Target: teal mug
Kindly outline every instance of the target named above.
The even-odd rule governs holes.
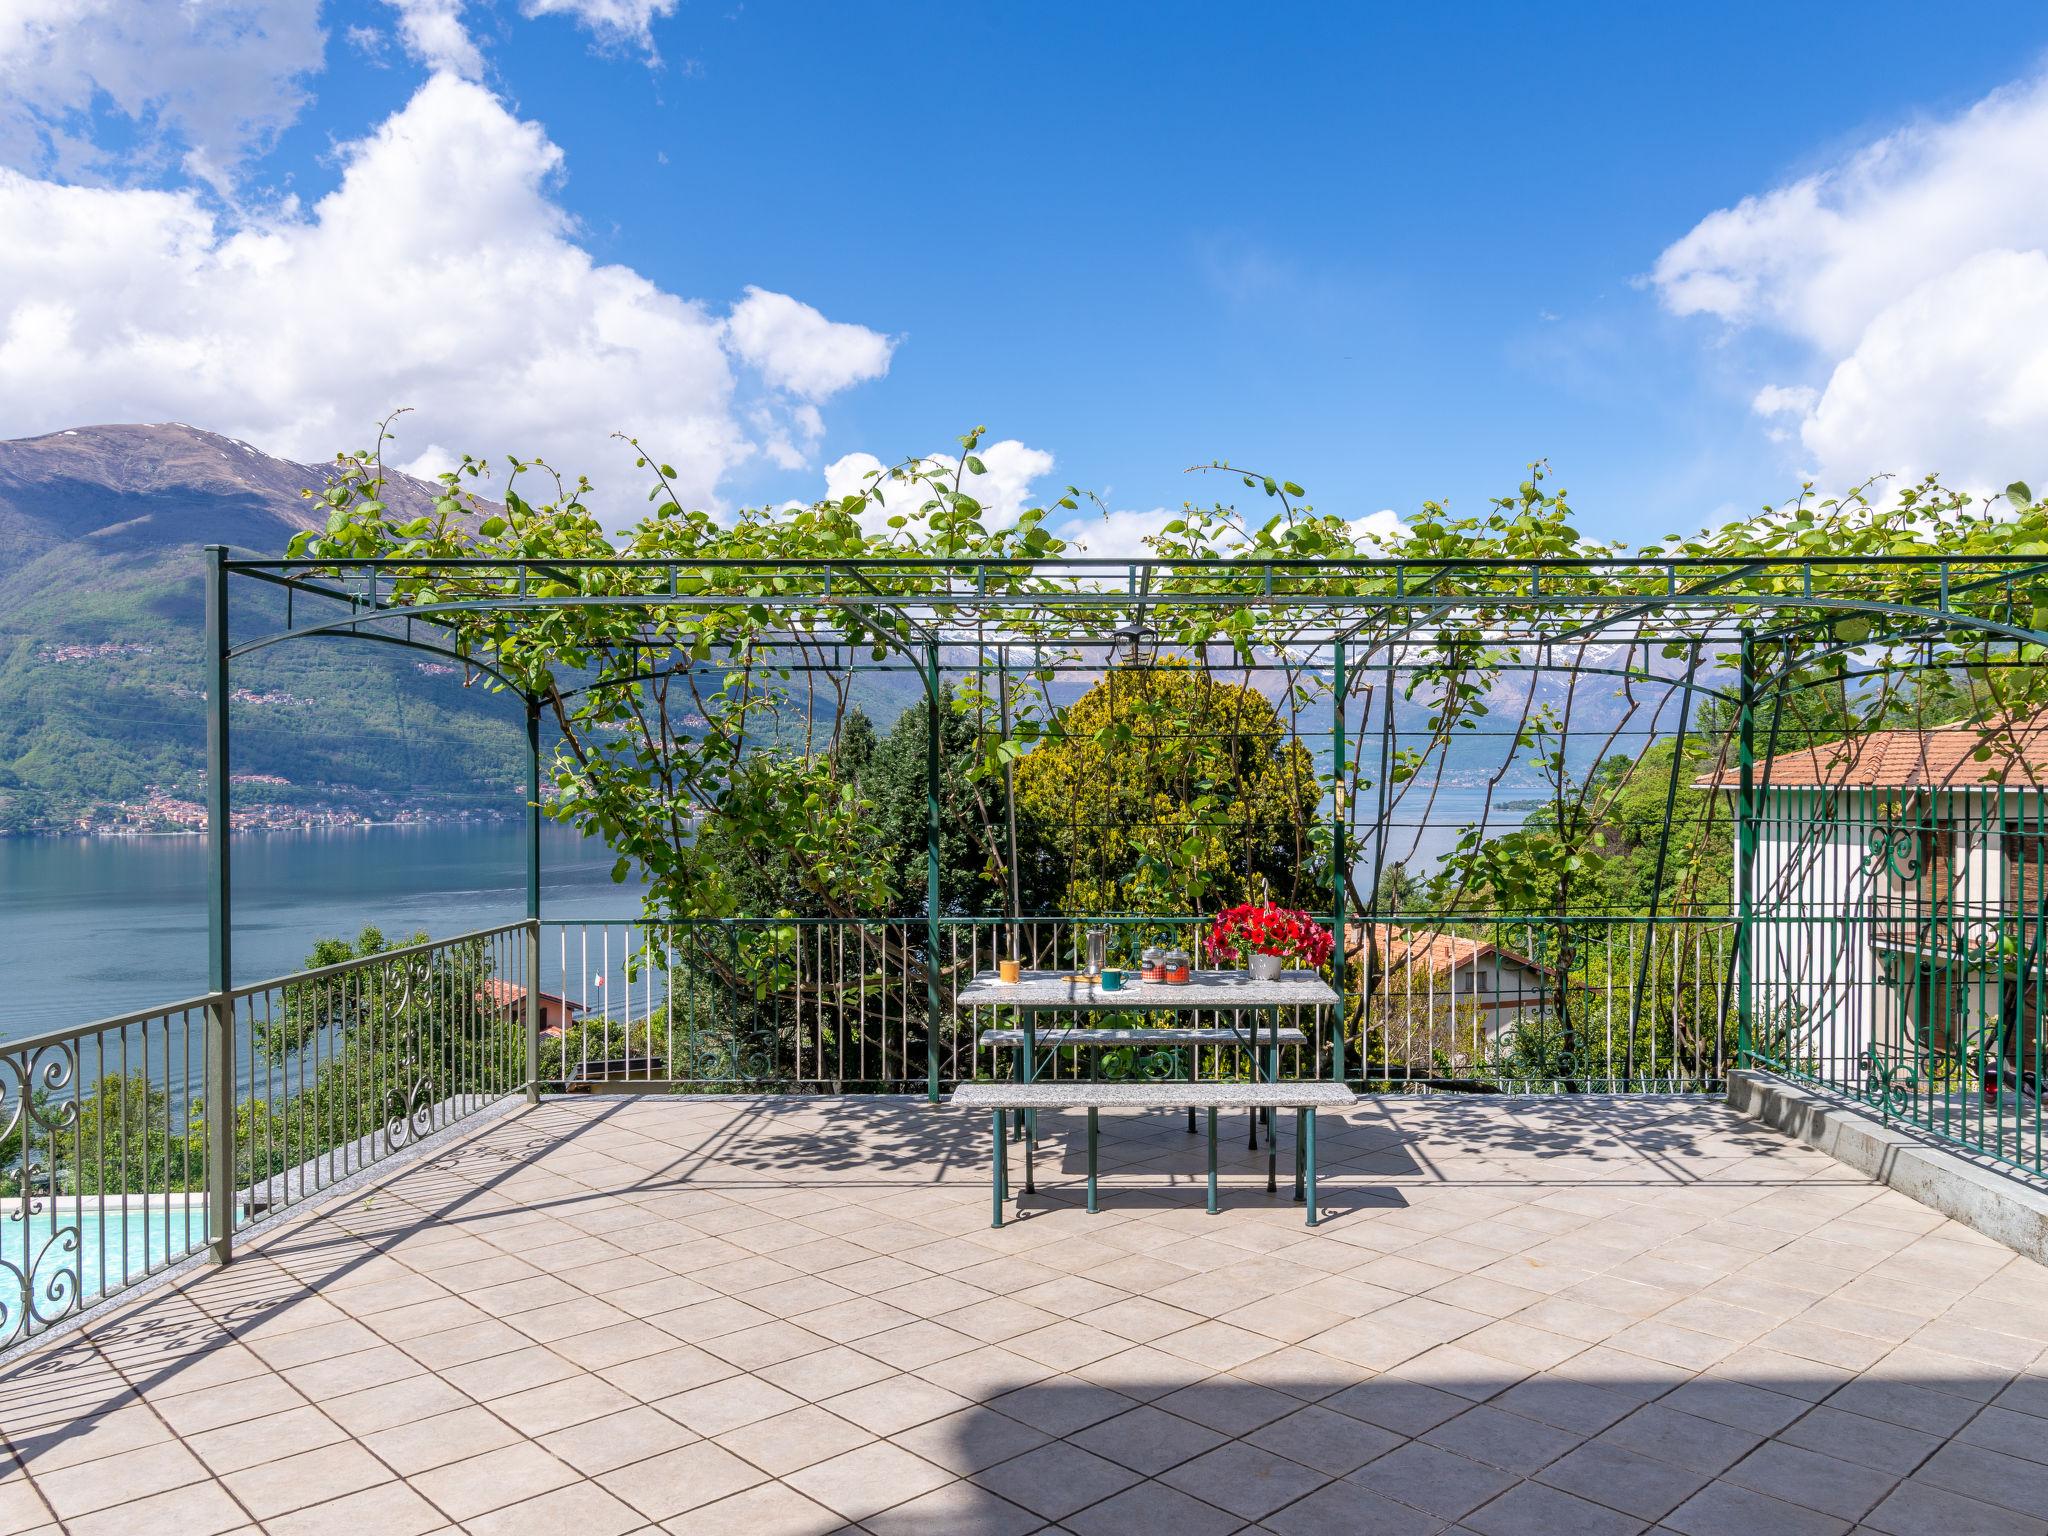
[[[1112,992],[1122,990],[1123,984],[1123,974],[1121,970],[1106,968],[1100,974],[1101,989],[1106,992]]]

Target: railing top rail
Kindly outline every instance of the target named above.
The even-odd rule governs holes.
[[[143,1008],[15,1039],[0,1040],[0,1055],[20,1055],[71,1042],[92,1035],[116,1031],[149,1021],[185,1013],[203,1011],[214,999],[209,994]]]
[[[543,928],[614,927],[798,927],[926,925],[927,915],[919,912],[878,916],[751,916],[672,918],[630,913],[541,918]],[[1538,925],[1607,924],[1651,925],[1724,924],[1736,921],[1735,912],[1649,913],[1382,913],[1369,915],[1372,923],[1417,926],[1502,923]],[[1214,920],[1214,913],[1105,915],[1027,914],[1016,917],[958,914],[940,915],[940,926],[1002,927],[1027,924],[1103,925],[1166,924],[1206,924]],[[1367,913],[1347,912],[1347,926],[1369,921]],[[1310,917],[1327,922],[1333,914],[1311,911]]]
[[[339,962],[233,987],[228,994],[237,1000],[286,986],[301,984],[463,943],[491,938],[524,930],[531,920],[521,919],[485,928],[429,940]]]
[[[214,994],[204,994],[145,1007],[0,1042],[0,1055],[27,1053],[94,1035],[116,1031],[160,1018],[202,1011],[214,1002]],[[335,975],[453,945],[521,931],[528,926],[528,920],[521,920],[401,947],[368,956],[235,986],[227,994],[236,1001],[281,987],[325,979]]]

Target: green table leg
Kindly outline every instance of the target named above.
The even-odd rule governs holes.
[[[1217,1152],[1217,1111],[1214,1107],[1207,1109],[1207,1213],[1213,1215],[1218,1213]]]
[[[1278,1032],[1280,1025],[1280,1010],[1276,1007],[1270,1012],[1269,1043],[1269,1057],[1267,1079],[1268,1083],[1278,1083],[1280,1070],[1280,1045],[1278,1039]],[[1270,1154],[1276,1146],[1276,1112],[1268,1107],[1263,1113]]]
[[[1190,1082],[1194,1080],[1196,1049],[1192,1044],[1184,1048],[1183,1055],[1185,1066],[1185,1080]],[[1196,1109],[1191,1105],[1187,1111],[1187,1134],[1197,1134]]]
[[[1294,1202],[1302,1204],[1305,1200],[1304,1180],[1305,1124],[1308,1110],[1296,1109],[1296,1128],[1295,1179],[1293,1197]]]
[[[1260,1076],[1260,1053],[1258,1041],[1258,1020],[1255,1014],[1250,1036],[1250,1081],[1257,1082]],[[1248,1150],[1256,1152],[1258,1144],[1258,1133],[1259,1111],[1255,1109],[1248,1113]],[[1238,1037],[1241,1045],[1242,1037],[1241,1032]]]
[[[1087,1211],[1091,1214],[1098,1212],[1098,1111],[1092,1107],[1087,1110]]]
[[[999,1109],[994,1111],[993,1126],[994,1133],[992,1179],[993,1199],[993,1212],[992,1227],[999,1228],[1003,1226],[1003,1209],[1007,1180],[1007,1157],[1005,1112]]]
[[[1035,1012],[1026,1010],[1023,1017],[1025,1036],[1024,1071],[1023,1080],[1027,1083],[1035,1080],[1036,1060]],[[1035,1142],[1038,1137],[1038,1123],[1036,1110],[1027,1110],[1022,1113],[1024,1138],[1029,1142]],[[1027,1189],[1030,1187],[1027,1172]]]
[[[1317,1119],[1315,1110],[1311,1107],[1306,1110],[1305,1166],[1306,1202],[1306,1224],[1311,1227],[1318,1225],[1318,1213],[1316,1179],[1316,1127]]]

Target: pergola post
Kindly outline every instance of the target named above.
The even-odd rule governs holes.
[[[213,1263],[224,1265],[232,1261],[236,1166],[234,1001],[232,995],[232,957],[229,613],[225,546],[206,549],[205,598],[205,642],[207,658],[206,799],[209,868],[208,873],[209,994],[204,1035],[204,1101],[208,1243]]]
[[[940,1074],[940,991],[938,975],[940,961],[939,918],[941,897],[939,860],[941,855],[939,650],[935,644],[927,644],[925,657],[927,725],[927,869],[926,912],[927,1052],[928,1101],[938,1103]]]
[[[1738,786],[1736,809],[1737,859],[1737,1065],[1748,1067],[1753,1043],[1753,984],[1754,865],[1757,848],[1757,816],[1754,795],[1755,744],[1754,739],[1755,694],[1754,631],[1745,625],[1740,634],[1738,660],[1737,738]]]
[[[1348,879],[1345,806],[1346,734],[1345,708],[1347,655],[1345,642],[1338,640],[1333,645],[1333,725],[1332,902],[1333,932],[1336,940],[1332,955],[1332,986],[1337,996],[1332,1037],[1332,1081],[1345,1081],[1346,1057],[1344,1033],[1346,1022],[1345,994],[1346,898]]]
[[[532,1106],[539,1104],[540,1056],[541,878],[540,735],[541,706],[538,696],[526,696],[527,775],[527,820],[526,982],[524,1004],[524,1027],[527,1103]]]

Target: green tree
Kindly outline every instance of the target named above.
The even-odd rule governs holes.
[[[1292,738],[1273,703],[1248,684],[1223,683],[1200,668],[1166,663],[1152,668],[1114,670],[1059,716],[1054,730],[1018,763],[1016,792],[1033,888],[1051,893],[1058,910],[1078,914],[1201,912],[1222,902],[1265,894],[1293,905],[1327,906],[1327,859],[1317,835],[1321,790],[1308,749]]]

